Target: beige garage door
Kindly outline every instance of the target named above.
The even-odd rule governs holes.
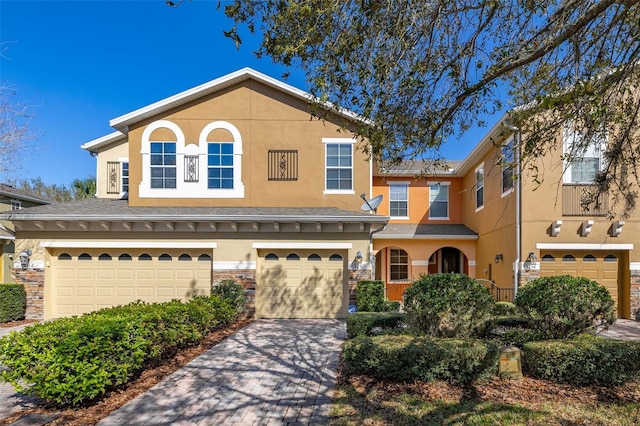
[[[618,305],[618,312],[621,313],[625,312],[624,307],[619,305],[625,300],[619,297],[623,292],[621,283],[619,281],[619,272],[620,254],[616,252],[560,251],[541,252],[540,271],[541,276],[563,275],[582,276],[595,281],[609,290],[612,297]]]
[[[346,272],[347,252],[338,250],[333,251],[317,250],[259,250],[256,290],[256,317],[261,318],[343,318],[347,315],[348,295],[348,276]]]
[[[103,308],[130,303],[136,300],[142,300],[146,302],[165,302],[174,299],[187,299],[197,294],[209,294],[211,281],[211,268],[212,256],[208,250],[178,249],[165,250],[89,249],[57,250],[52,253],[51,272],[52,317],[59,317],[77,315]]]

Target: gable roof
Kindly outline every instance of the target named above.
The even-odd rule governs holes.
[[[13,198],[19,200],[28,201],[40,204],[51,204],[52,200],[47,199],[33,194],[23,190],[17,189],[12,186],[5,184],[0,184],[0,195],[9,198]]]
[[[226,75],[151,104],[111,120],[110,125],[121,132],[126,133],[129,126],[140,121],[188,103],[204,96],[221,90],[249,79],[252,79],[297,98],[308,102],[314,99],[312,95],[304,91],[252,69],[247,67]],[[338,113],[344,117],[352,120],[363,121],[363,118],[352,112],[335,107]]]
[[[116,131],[109,134],[85,143],[86,144],[81,145],[81,148],[93,153],[98,152],[101,148],[109,145],[116,142],[127,139],[127,135],[120,131]]]

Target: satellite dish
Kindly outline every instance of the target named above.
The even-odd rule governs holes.
[[[365,194],[361,194],[361,198],[365,201],[360,208],[364,211],[372,211],[376,213],[378,207],[381,203],[383,199],[383,195],[379,195],[375,197],[370,200],[367,200]]]

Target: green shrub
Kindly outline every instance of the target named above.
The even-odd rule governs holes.
[[[447,274],[423,275],[406,290],[404,298],[404,307],[407,317],[407,324],[418,333],[433,337],[464,337],[483,336],[491,330],[495,303],[490,293],[482,284],[463,274]]]
[[[453,383],[467,383],[496,374],[499,355],[497,344],[473,339],[434,339],[422,336],[394,335],[382,335],[370,337],[360,337],[344,342],[342,356],[347,372],[369,374],[379,378],[401,381],[428,380],[426,381],[443,380]]]
[[[511,302],[499,301],[495,303],[495,315],[500,316],[513,316],[517,314],[517,308],[515,304]]]
[[[529,321],[523,317],[517,316],[503,316],[495,318],[495,327],[516,327],[525,328],[529,325]]]
[[[219,297],[223,300],[230,302],[231,306],[234,306],[236,311],[236,316],[240,316],[246,309],[246,305],[247,301],[244,287],[232,279],[226,279],[218,283],[213,285],[211,294]]]
[[[148,304],[139,302],[93,312],[80,317],[64,318],[28,327],[23,330],[0,339],[0,363],[9,369],[0,372],[0,379],[10,383],[19,391],[33,394],[59,406],[76,405],[88,402],[125,383],[146,366],[174,352],[178,349],[197,342],[211,329],[235,319],[235,307],[216,296],[199,296],[185,304],[177,300],[161,304]]]
[[[400,313],[388,312],[358,312],[347,316],[346,321],[348,338],[352,338],[358,336],[368,336],[374,334],[377,329],[380,332],[399,330],[404,326],[405,320],[405,315]]]
[[[589,385],[617,386],[640,378],[640,341],[624,341],[610,340],[590,335],[583,335],[571,340],[554,340],[525,343],[522,359],[523,372],[532,377],[580,386]]]
[[[385,284],[384,281],[374,280],[369,281],[358,281],[356,288],[356,307],[358,312],[380,312],[384,310],[384,304],[385,300],[384,289]]]
[[[583,277],[566,276],[560,276],[542,277],[532,281],[519,290],[515,302],[522,316],[530,322],[529,327],[540,330],[546,333],[548,338],[555,339],[573,337],[595,328],[596,321],[606,328],[616,320],[614,301],[606,288],[602,287],[596,282]]]
[[[0,323],[24,319],[26,304],[26,293],[23,284],[8,283],[6,284],[0,284]]]
[[[523,348],[524,344],[530,342],[544,340],[547,338],[546,333],[540,331],[540,330],[525,328],[513,327],[515,328],[508,328],[499,334],[499,339],[502,345],[507,346],[515,346],[519,348]]]
[[[396,301],[384,301],[382,307],[382,311],[385,312],[399,312],[400,310],[400,302]]]

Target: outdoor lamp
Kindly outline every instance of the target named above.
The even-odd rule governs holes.
[[[530,252],[526,260],[530,263],[532,267],[535,267],[537,259],[537,257],[534,252]]]
[[[363,260],[363,257],[361,251],[358,251],[356,255],[355,260],[357,264],[361,264]]]
[[[496,254],[495,258],[494,260],[496,264],[503,260],[503,255],[501,252],[500,254]]]
[[[20,264],[22,269],[24,270],[28,268],[30,255],[31,255],[31,251],[29,250],[25,250],[27,251],[22,251],[19,255]]]

